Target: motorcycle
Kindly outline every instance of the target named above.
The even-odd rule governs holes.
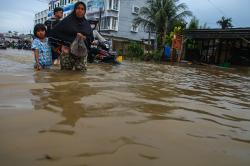
[[[120,64],[121,62],[120,58],[121,59],[118,55],[116,51],[110,51],[110,44],[107,42],[98,42],[98,44],[97,45],[93,45],[92,44],[90,53],[88,57],[88,62],[91,63],[95,62],[96,63],[103,63]]]

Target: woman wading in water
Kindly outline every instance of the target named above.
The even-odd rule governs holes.
[[[85,3],[81,2],[77,2],[74,7],[74,9],[72,13],[65,18],[59,23],[56,26],[52,31],[51,38],[50,37],[51,42],[54,42],[59,43],[62,45],[61,52],[62,52],[60,58],[61,69],[64,70],[72,70],[74,69],[80,71],[84,71],[86,70],[87,58],[88,53],[90,49],[91,42],[93,41],[93,35],[92,30],[89,23],[88,22],[85,17],[86,10],[86,6]],[[83,49],[77,51],[77,55],[72,52],[74,50],[71,50],[73,41],[75,45],[76,40],[81,48]],[[73,47],[76,48],[78,47]]]

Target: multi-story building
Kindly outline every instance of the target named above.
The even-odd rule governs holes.
[[[143,41],[147,40],[148,36],[144,29],[133,24],[133,20],[139,13],[141,7],[145,5],[146,0],[80,0],[86,3],[87,7],[87,11],[86,16],[88,18],[95,18],[100,19],[100,31],[104,37],[111,41],[115,50],[117,50],[126,47],[125,44],[132,40],[137,41]],[[49,4],[47,17],[49,18],[53,15],[53,11],[55,7],[62,7],[64,10],[64,18],[71,13],[74,7],[74,4],[79,0],[50,0]]]
[[[45,10],[44,10],[35,14],[35,15],[34,23],[36,24],[40,23],[43,24],[48,18],[48,14],[49,10],[47,9]]]
[[[138,41],[145,41],[148,39],[148,35],[141,26],[139,27],[133,24],[133,19],[138,16],[141,7],[142,7],[146,4],[146,0],[92,0],[87,1],[87,17],[91,17],[100,18],[101,14],[100,30],[105,37],[111,39],[114,50],[123,50],[126,46],[131,40]]]
[[[146,0],[105,0],[101,2],[97,0],[91,0],[87,2],[87,17],[92,17],[99,18],[100,16],[100,10],[101,12],[101,32],[102,32],[108,36],[118,37],[121,38],[135,40],[140,41],[145,38],[146,38],[147,35],[142,28],[133,25],[133,19],[137,16],[138,16],[140,8],[144,5],[145,5]]]

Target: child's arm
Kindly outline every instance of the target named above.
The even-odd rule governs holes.
[[[35,68],[38,70],[42,69],[41,65],[39,63],[39,52],[36,48],[34,51],[35,61],[36,63]]]

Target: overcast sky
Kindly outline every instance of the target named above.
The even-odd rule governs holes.
[[[250,0],[179,0],[182,2],[186,3],[189,8],[193,13],[200,21],[200,24],[208,23],[206,25],[212,28],[218,27],[216,21],[223,16],[230,17],[232,18],[234,27],[250,27]],[[22,33],[29,33],[29,31],[33,29],[34,22],[34,17],[35,13],[44,9],[48,8],[48,4],[44,2],[47,0],[0,0],[0,32],[7,32],[8,30],[21,32]],[[127,1],[123,0],[121,1]]]

